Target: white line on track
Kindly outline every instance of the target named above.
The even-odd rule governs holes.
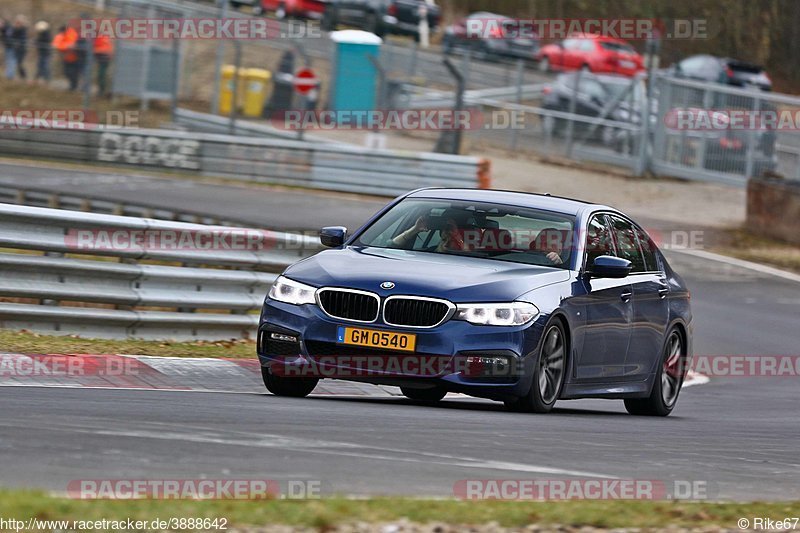
[[[683,254],[751,270],[764,274],[800,283],[800,275],[773,267],[753,262],[709,252],[704,250],[684,249],[675,248],[668,251]]]
[[[219,445],[286,449],[308,453],[384,461],[423,464],[435,464],[445,466],[487,470],[519,472],[589,478],[618,479],[618,477],[600,473],[558,468],[547,466],[491,460],[397,448],[374,446],[346,442],[283,436],[285,435],[241,432],[230,432],[220,433],[212,429],[187,427],[185,431],[178,431],[176,427],[132,430],[98,429],[73,426],[51,427],[47,430],[86,434],[101,437],[122,437],[130,439],[166,440]]]

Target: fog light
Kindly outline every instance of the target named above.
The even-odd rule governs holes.
[[[297,343],[298,339],[297,337],[274,332],[270,334],[270,338],[273,340],[285,342]]]
[[[502,356],[466,356],[467,372],[469,375],[494,376],[506,376],[510,374],[511,370],[511,365],[508,357]]]

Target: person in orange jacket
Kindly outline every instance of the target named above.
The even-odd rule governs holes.
[[[70,91],[75,91],[78,87],[82,66],[82,54],[79,48],[79,35],[76,29],[71,26],[62,26],[54,38],[52,44],[53,48],[60,54],[63,63],[64,73],[69,83],[69,87]]]
[[[99,35],[93,41],[94,56],[98,66],[97,75],[98,93],[100,97],[108,96],[107,87],[107,76],[110,63],[113,56],[114,48],[112,40],[107,35]]]

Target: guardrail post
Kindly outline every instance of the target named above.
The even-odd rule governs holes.
[[[569,107],[569,113],[574,116],[577,108],[577,100],[583,69],[579,69],[576,73],[572,96]],[[566,135],[567,136],[566,143],[566,155],[568,158],[572,158],[574,139],[574,130],[575,124],[573,119],[569,119],[567,126]]]
[[[232,103],[230,112],[229,133],[231,135],[235,135],[236,131],[236,120],[238,111],[239,73],[241,68],[242,54],[242,48],[241,44],[238,40],[234,40],[233,43],[235,51],[234,70],[232,93]]]
[[[758,176],[754,176],[754,164],[755,152],[757,141],[757,132],[751,127],[747,133],[748,147],[746,157],[746,165],[744,177],[746,180]],[[761,101],[759,97],[755,95],[753,109],[754,112],[752,116],[758,117],[761,106]]]
[[[452,131],[443,131],[438,140],[434,151],[440,153],[456,154],[460,153],[461,146],[462,132],[460,128],[456,128]],[[443,62],[456,81],[457,86],[456,91],[456,99],[454,111],[457,117],[459,116],[464,107],[465,77],[454,65],[450,58],[445,58]]]
[[[516,94],[516,102],[518,105],[522,103],[522,87],[524,80],[524,59],[517,59],[516,72],[517,89]],[[512,125],[512,132],[511,147],[512,151],[517,149],[518,135],[518,131],[516,127]]]
[[[220,87],[222,75],[221,73],[224,56],[224,46],[225,44],[223,40],[218,40],[217,45],[215,59],[215,73],[214,84],[212,91],[211,113],[215,115],[219,114],[220,92]],[[219,18],[224,21],[227,17],[229,0],[217,0],[217,4],[219,8]]]

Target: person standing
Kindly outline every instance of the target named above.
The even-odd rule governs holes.
[[[28,25],[27,18],[23,15],[18,15],[15,19],[10,35],[12,49],[18,73],[21,79],[24,80],[28,77],[24,62],[27,53]]]
[[[5,70],[5,77],[10,80],[14,78],[17,69],[16,60],[16,56],[13,49],[13,45],[11,39],[11,34],[13,30],[13,26],[7,18],[3,18],[0,22],[0,41],[2,44],[4,52]]]
[[[113,43],[107,35],[100,35],[94,39],[93,45],[94,51],[94,55],[97,65],[97,73],[98,95],[101,97],[108,97],[107,81],[109,65],[113,56]]]
[[[78,48],[78,43],[79,35],[75,28],[68,26],[62,26],[59,31],[53,39],[52,46],[60,55],[63,63],[64,73],[69,83],[69,90],[73,91],[77,90],[81,72],[81,67],[80,54]]]
[[[35,78],[36,81],[42,80],[45,84],[49,83],[51,77],[52,37],[49,24],[46,21],[42,20],[36,23],[34,27],[36,32],[35,43],[35,47],[37,54],[37,68]]]

